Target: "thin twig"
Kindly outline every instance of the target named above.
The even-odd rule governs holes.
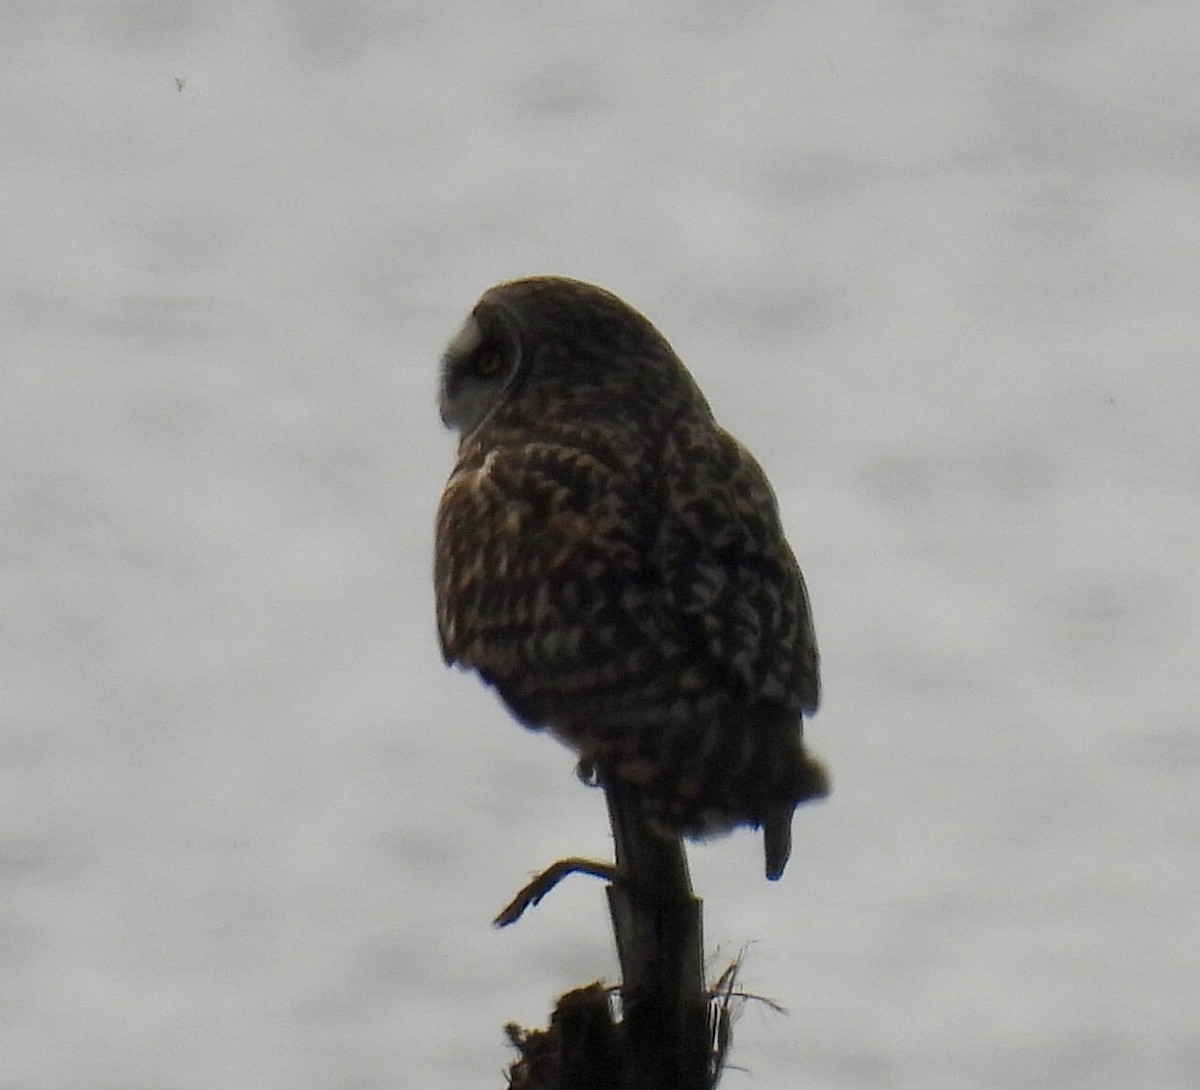
[[[539,873],[519,891],[512,901],[497,915],[493,922],[495,927],[504,927],[516,922],[527,909],[537,904],[560,882],[572,873],[583,873],[614,883],[617,878],[617,870],[614,864],[580,857],[569,857],[556,862]]]

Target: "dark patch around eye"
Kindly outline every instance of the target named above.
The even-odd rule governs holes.
[[[495,347],[485,347],[478,353],[474,362],[474,368],[477,374],[486,378],[496,377],[505,367],[505,362],[501,353]]]

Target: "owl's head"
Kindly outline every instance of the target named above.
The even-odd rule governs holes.
[[[644,316],[608,291],[580,281],[558,277],[536,277],[503,283],[486,291],[443,354],[440,397],[441,419],[466,438],[504,406],[519,404],[531,419],[544,419],[547,414],[577,414],[588,416],[630,403],[666,408],[674,402],[708,410],[702,394],[663,336]]]

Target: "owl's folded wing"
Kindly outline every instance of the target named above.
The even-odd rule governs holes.
[[[644,672],[664,648],[651,646],[644,628],[655,588],[650,587],[646,564],[651,528],[646,497],[631,491],[614,468],[587,450],[551,443],[530,443],[496,448],[478,463],[461,466],[447,485],[438,514],[435,582],[438,602],[438,627],[445,659],[477,670],[528,718],[535,717],[546,691],[581,696],[617,686]]]
[[[718,673],[751,702],[764,701],[809,715],[819,704],[819,666],[808,598],[801,572],[782,532],[775,498],[765,474],[747,450],[725,432],[709,432],[703,445],[687,446],[674,457],[680,472],[670,475],[672,487],[657,547],[657,562],[670,595],[670,613],[687,619]]]

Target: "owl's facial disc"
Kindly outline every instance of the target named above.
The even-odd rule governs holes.
[[[486,332],[474,312],[449,344],[443,357],[440,405],[442,419],[447,426],[457,428],[463,437],[473,431],[496,403],[510,376],[516,354],[515,347],[507,343],[504,338]]]
[[[467,318],[460,330],[452,339],[447,347],[445,354],[447,359],[452,357],[462,359],[469,357],[480,345],[482,341],[482,332],[475,315],[471,314]]]

